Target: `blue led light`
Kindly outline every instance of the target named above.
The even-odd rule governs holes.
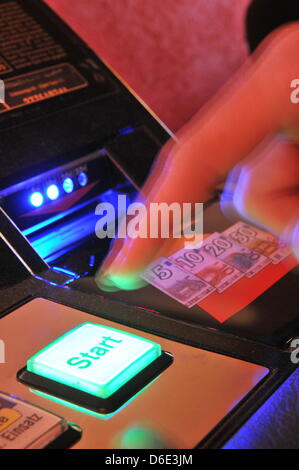
[[[54,185],[50,185],[47,190],[47,195],[50,200],[55,200],[59,197],[60,191],[59,193],[59,189],[57,185],[53,184]]]
[[[73,192],[74,188],[74,184],[73,180],[69,177],[67,177],[63,182],[63,188],[65,192],[69,194]]]
[[[78,182],[81,187],[85,187],[87,185],[88,181],[88,177],[86,173],[85,172],[81,172],[78,176]]]
[[[44,199],[43,195],[39,192],[34,192],[30,197],[30,201],[32,205],[33,206],[37,208],[41,206],[43,204],[44,200]]]

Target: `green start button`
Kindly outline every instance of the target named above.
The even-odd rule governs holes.
[[[142,338],[113,328],[91,323],[84,323],[65,334],[30,358],[27,363],[27,371],[47,379],[60,383],[102,399],[107,399],[154,361],[161,356],[162,351],[160,345],[151,341]]]

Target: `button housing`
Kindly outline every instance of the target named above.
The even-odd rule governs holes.
[[[170,353],[162,352],[159,344],[135,335],[116,329],[92,323],[84,323],[63,335],[30,358],[27,362],[27,366],[21,369],[17,375],[18,380],[37,389],[85,408],[104,414],[110,413],[115,411],[152,381],[172,363],[173,359]]]

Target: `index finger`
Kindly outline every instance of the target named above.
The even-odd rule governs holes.
[[[290,84],[294,78],[299,75],[299,65],[297,57],[299,37],[299,29],[296,24],[283,28],[271,36],[252,61],[248,61],[230,83],[183,128],[178,135],[178,142],[168,143],[158,158],[157,163],[142,192],[147,211],[152,203],[165,203],[169,205],[175,202],[180,204],[202,202],[206,201],[217,184],[224,179],[233,166],[245,158],[269,135],[285,130],[291,129],[297,113],[290,99]],[[132,239],[127,238],[121,246],[115,245],[102,267],[96,278],[102,287],[106,285],[129,289],[134,289],[142,285],[139,275],[152,260],[167,250],[172,241],[149,237]]]

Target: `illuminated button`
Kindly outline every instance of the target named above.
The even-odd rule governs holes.
[[[91,323],[85,323],[62,336],[28,360],[27,365],[27,371],[37,375],[68,386],[99,398],[106,399],[116,392],[154,361],[161,356],[161,348],[159,344],[119,330]]]
[[[54,200],[58,199],[60,193],[59,192],[59,187],[58,189],[57,185],[53,184],[54,185],[50,185],[47,190],[47,195],[50,200]]]
[[[43,205],[44,199],[43,195],[39,192],[34,192],[30,197],[30,201],[32,205],[33,206],[37,208]]]
[[[66,193],[72,193],[74,189],[74,183],[72,179],[68,177],[63,182],[63,188]]]
[[[78,182],[81,187],[85,187],[87,185],[88,181],[88,177],[86,173],[85,172],[81,172],[78,176]]]

